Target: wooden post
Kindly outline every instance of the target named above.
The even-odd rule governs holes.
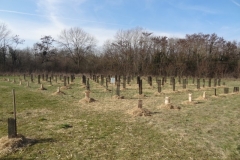
[[[106,78],[106,84],[105,82],[106,86],[106,90],[108,90],[108,81],[109,81],[107,77]]]
[[[186,85],[187,81],[186,83],[186,78],[184,78],[183,81],[183,89],[186,89]]]
[[[221,79],[218,79],[218,86],[221,86]]]
[[[200,79],[198,77],[197,82],[197,89],[200,89]]]
[[[74,75],[71,75],[71,83],[73,83],[74,77]]]
[[[17,136],[17,129],[16,120],[17,122],[16,115],[16,106],[15,93],[15,89],[12,90],[13,96],[13,108],[14,118],[8,118],[8,138],[13,138]]]
[[[120,81],[117,81],[117,82],[116,95],[119,96],[120,96]]]
[[[163,86],[165,81],[165,77],[162,77],[162,86]]]
[[[126,76],[123,76],[123,89],[126,89]]]
[[[66,86],[66,76],[64,76],[64,86]]]
[[[86,76],[84,75],[82,75],[82,82],[85,86],[86,84]]]
[[[101,75],[101,86],[105,85],[104,84],[104,77],[105,76]]]
[[[175,78],[173,76],[172,79],[173,91],[175,91]]]
[[[142,100],[139,99],[138,102],[138,108],[142,108]]]
[[[8,118],[8,138],[14,138],[17,136],[16,132],[17,134],[16,127],[16,122],[14,118]]]
[[[137,84],[139,84],[140,78],[140,76],[137,76]]]
[[[205,86],[205,79],[203,77],[203,89]]]
[[[38,75],[38,84],[40,84],[40,75]]]
[[[224,88],[224,94],[228,94],[229,92],[229,88],[225,87],[227,88]]]
[[[139,95],[142,95],[142,80],[140,78],[139,83]]]
[[[158,88],[158,93],[161,93],[161,80],[157,80]]]
[[[127,83],[129,86],[131,79],[131,77],[129,75],[127,78]]]
[[[217,85],[217,79],[215,77],[214,82],[214,87],[218,86]]]
[[[96,76],[96,82],[99,83],[99,76]]]
[[[31,74],[31,81],[33,84],[33,74]]]
[[[208,87],[211,87],[211,78],[209,78],[208,85]]]
[[[89,92],[90,88],[89,79],[88,77],[87,82],[86,88]]]
[[[150,76],[148,76],[148,82],[151,87],[152,85],[152,77]]]
[[[46,74],[46,81],[48,81],[48,74]]]

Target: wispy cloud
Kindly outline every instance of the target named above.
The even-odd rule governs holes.
[[[60,19],[67,20],[69,20],[81,22],[96,23],[101,24],[112,25],[123,26],[127,26],[124,24],[111,23],[100,21],[94,21],[83,19],[71,18],[60,16],[54,15],[56,14],[51,13],[51,15],[43,14],[35,14],[23,12],[8,10],[4,10],[0,9],[0,12],[4,12],[16,14],[25,15],[32,16],[45,17],[52,21],[56,23],[58,21],[60,21]]]
[[[0,9],[0,12],[4,12],[18,14],[27,15],[31,16],[35,16],[48,17],[47,15],[34,14],[30,13],[23,12],[8,10],[4,10]]]
[[[187,4],[182,1],[176,1],[178,2],[174,1],[174,2],[171,1],[166,2],[173,6],[182,10],[186,10],[195,11],[211,14],[216,14],[217,12],[217,11],[211,8],[208,8],[207,6],[192,4]]]
[[[231,0],[233,3],[239,7],[240,7],[240,3],[237,2],[233,0]]]
[[[181,5],[180,8],[182,9],[191,10],[207,13],[214,14],[218,13],[217,12],[213,10],[203,6],[191,6],[187,5],[189,6],[185,5]]]

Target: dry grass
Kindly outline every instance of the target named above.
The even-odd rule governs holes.
[[[53,83],[52,86],[47,86],[47,82],[43,82],[46,90],[38,90],[39,85],[35,83],[30,83],[31,87],[19,86],[17,79],[15,83],[11,83],[14,77],[2,77],[0,81],[0,138],[6,140],[7,132],[7,118],[12,117],[12,100],[11,89],[15,87],[16,93],[18,133],[22,134],[26,137],[30,137],[35,142],[30,145],[19,145],[22,147],[11,147],[17,148],[0,156],[0,158],[39,159],[239,159],[240,155],[240,109],[239,105],[240,101],[238,93],[223,95],[223,87],[217,87],[217,96],[213,96],[214,92],[213,88],[206,87],[198,90],[194,84],[189,84],[186,89],[182,89],[182,85],[176,84],[176,91],[173,92],[171,87],[168,83],[162,87],[162,93],[156,93],[157,89],[155,82],[151,88],[143,79],[143,96],[139,97],[136,81],[132,81],[130,85],[120,93],[125,99],[117,99],[113,97],[115,92],[116,86],[108,86],[113,92],[106,92],[104,87],[90,80],[91,92],[90,97],[98,100],[93,103],[79,103],[80,99],[84,99],[85,88],[78,77],[75,82],[71,84],[71,88],[65,88],[64,94],[53,94],[58,86],[62,86],[63,82]],[[234,86],[238,86],[239,81],[231,80],[223,80],[231,90]],[[164,106],[164,100],[165,96],[171,97],[171,104]],[[188,103],[188,93],[192,93],[193,102]],[[143,108],[137,108],[139,99],[141,99]],[[203,91],[206,91],[206,99],[201,98]],[[9,82],[5,80],[9,78]]]

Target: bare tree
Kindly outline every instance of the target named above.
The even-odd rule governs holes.
[[[58,42],[62,48],[63,47],[65,49],[70,57],[77,65],[78,70],[80,70],[80,63],[84,60],[86,55],[92,52],[96,44],[96,42],[95,38],[84,31],[80,28],[76,28],[78,27],[74,28],[71,28],[67,30],[63,30],[59,36]]]
[[[40,57],[41,61],[41,63],[43,63],[51,61],[53,56],[55,55],[56,51],[55,46],[54,48],[53,43],[55,40],[50,36],[45,36],[41,38],[41,42],[35,43],[34,45],[35,53]]]
[[[0,23],[0,66],[3,70],[3,67],[5,67],[6,61],[6,56],[7,48],[9,41],[10,29],[9,31],[6,25],[2,23],[1,25]]]
[[[19,38],[19,35],[16,35],[11,38],[11,43],[12,44],[8,45],[9,58],[10,57],[12,61],[12,72],[15,66],[16,68],[16,66],[17,60],[19,64],[19,53],[20,53],[18,49],[17,50],[17,46],[24,43],[24,40]]]

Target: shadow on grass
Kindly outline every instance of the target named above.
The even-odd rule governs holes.
[[[51,143],[56,142],[56,140],[52,138],[45,138],[41,139],[35,139],[35,144],[38,143]]]
[[[18,134],[18,138],[21,138],[18,143],[20,144],[18,145],[19,147],[30,146],[40,143],[51,143],[56,142],[56,140],[52,138],[43,138],[39,139],[27,138],[24,136],[20,134]]]
[[[152,112],[152,114],[159,114],[163,112],[161,112]]]

